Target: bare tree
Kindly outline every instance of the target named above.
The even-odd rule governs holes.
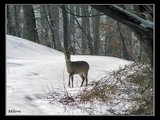
[[[88,17],[83,17],[82,20],[82,27],[84,30],[84,32],[88,35],[86,36],[84,33],[84,37],[82,33],[82,48],[85,52],[86,50],[86,43],[88,43],[88,47],[89,49],[90,55],[93,55],[93,47],[91,34],[90,27],[90,21]],[[82,15],[85,16],[89,16],[89,13],[88,6],[84,5],[82,9]],[[87,39],[85,38],[87,37]]]
[[[76,9],[76,14],[79,15],[80,15],[80,5],[75,5]]]
[[[18,5],[14,5],[13,8],[14,6],[15,16],[15,25],[16,27],[15,26],[16,32],[16,36],[20,37],[20,7],[22,6]]]
[[[7,5],[7,32],[8,34],[20,37],[21,35],[20,20],[20,12],[21,6],[19,5]]]
[[[122,46],[122,54],[123,56],[122,57],[128,60],[129,60],[129,54],[126,47],[125,39],[121,31],[121,27],[119,22],[117,22],[119,34],[121,40]]]
[[[83,28],[82,35],[82,52],[84,55],[87,50],[87,36],[83,33],[85,32],[86,34],[86,30],[87,26],[86,23],[86,19],[84,16],[82,19],[82,30]],[[86,12],[84,8],[81,8],[82,14],[83,15],[85,15]]]
[[[23,10],[25,18],[25,29],[24,30],[26,34],[26,36],[24,36],[25,38],[26,39],[39,43],[39,40],[36,26],[36,22],[34,13],[33,6],[31,5],[23,5]]]
[[[68,52],[69,52],[68,47],[68,15],[66,11],[66,6],[65,5],[61,5],[62,10],[63,22],[63,27],[64,41],[64,47],[65,53]]]
[[[11,16],[13,15],[10,15],[14,13],[11,12],[11,6],[9,5],[7,5],[7,34],[14,35],[15,33],[14,26],[12,21],[12,17]]]
[[[52,43],[49,37],[50,24],[48,20],[47,13],[45,7],[45,5],[40,5],[40,19],[41,31],[41,35],[43,39],[43,41],[41,43],[45,45],[47,45],[47,46],[52,48]]]
[[[75,54],[76,51],[75,46],[75,40],[74,39],[75,35],[74,37],[75,31],[75,20],[73,14],[70,14],[70,18],[69,27],[69,31],[68,29],[69,33],[70,45],[70,52],[71,50],[72,54]],[[73,5],[70,5],[69,8],[70,8],[70,12],[74,13],[75,10]]]
[[[56,5],[50,5],[48,6],[49,14],[51,14],[50,17],[50,23],[53,23],[50,25],[54,25],[50,27],[54,30],[51,30],[54,32],[55,40],[55,49],[62,51],[62,47],[61,42],[59,36],[59,7]]]
[[[100,16],[96,16],[92,18],[93,33],[94,49],[94,53],[97,55],[99,54],[100,40],[100,28],[99,30],[100,24]],[[92,15],[96,15],[100,13],[96,10],[94,8],[92,11]]]
[[[114,44],[113,36],[114,38],[115,33],[115,29],[113,28],[113,24],[114,24],[113,20],[112,20],[107,16],[106,15],[106,20],[105,20],[107,24],[105,28],[105,33],[106,31],[105,38],[105,55],[109,56],[113,56],[113,51],[115,51],[119,50],[116,48],[116,50],[114,50],[114,46],[116,46],[112,44]]]
[[[115,5],[92,5],[92,7],[103,13],[120,22],[131,28],[135,33],[137,37],[140,41],[142,45],[145,49],[148,56],[150,60],[151,66],[153,66],[153,23],[149,21],[139,17],[119,7]]]

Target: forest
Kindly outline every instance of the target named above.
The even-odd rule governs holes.
[[[112,15],[120,14],[121,18],[113,18],[107,13],[105,11],[110,11],[106,8],[107,9],[103,11],[99,11],[105,6],[98,6],[80,5],[7,5],[7,34],[12,35],[30,40],[35,42],[49,47],[64,52],[64,47],[67,42],[67,48],[73,55],[75,54],[94,55],[111,56],[133,61],[146,62],[151,61],[151,64],[153,64],[153,29],[153,5],[124,5],[108,6],[110,10]],[[111,12],[117,7],[118,7],[117,12]],[[128,13],[119,13],[123,11],[128,11]],[[67,25],[65,29],[63,24]],[[131,25],[127,25],[127,23],[131,23]],[[132,17],[132,13],[134,16]]]
[[[55,50],[65,54],[68,52],[74,57],[81,58],[81,54],[89,57],[85,57],[91,64],[91,75],[98,74],[96,67],[97,66],[105,71],[107,64],[112,64],[108,57],[122,59],[127,63],[132,62],[134,63],[129,65],[124,65],[124,68],[120,68],[115,71],[109,72],[100,79],[93,78],[93,82],[89,77],[89,87],[82,90],[77,96],[68,94],[74,92],[69,90],[62,93],[54,93],[54,90],[50,91],[46,94],[45,98],[51,101],[51,99],[55,102],[51,96],[57,96],[61,104],[72,106],[77,105],[77,108],[83,109],[89,115],[101,114],[106,115],[106,114],[121,115],[154,115],[154,73],[154,24],[155,18],[154,14],[155,10],[155,6],[151,4],[143,5],[130,4],[118,5],[85,5],[81,4],[77,5],[39,4],[29,4],[25,5],[19,4],[8,4],[6,7],[6,32],[8,41],[13,44],[12,40],[12,36],[18,37],[15,46],[22,48],[17,50],[23,50],[16,53],[22,55],[20,52],[28,50],[29,46],[22,40],[24,47],[18,42],[22,38],[47,47],[53,50]],[[11,55],[13,47],[9,44],[8,55],[13,57],[7,57],[8,61],[8,66],[13,62],[18,63],[18,59],[16,62],[11,58],[16,57]],[[120,103],[127,104],[127,107],[123,111],[118,111],[116,106]],[[97,109],[91,101],[95,101],[95,99],[101,103],[100,109],[97,113]],[[111,105],[112,107],[108,109],[108,113],[101,111],[101,107],[104,107],[103,104],[108,106]],[[87,105],[86,101],[93,105],[91,108],[81,108],[80,104]],[[62,55],[56,52],[57,56],[53,59],[57,62],[63,63],[58,56]],[[33,52],[38,51],[42,52],[45,48],[37,46],[37,50],[36,51],[34,45]],[[8,67],[8,78],[12,79],[10,70],[14,68]],[[49,67],[46,58],[44,62],[45,67],[48,71]],[[115,63],[116,59],[112,59],[114,64],[120,65],[120,62]],[[108,65],[110,69],[116,67],[113,65]],[[96,60],[97,59],[104,62],[99,64]],[[62,73],[63,64],[61,64],[60,70]],[[107,57],[105,61],[100,58],[103,57]],[[31,75],[38,76],[40,72]],[[60,79],[58,72],[56,79]],[[43,77],[45,77],[49,74],[44,73]],[[48,56],[51,54],[44,51]],[[20,79],[17,72],[17,79]],[[46,79],[51,80],[50,76]],[[49,59],[47,60],[50,62],[53,60]],[[131,100],[132,104],[130,108],[130,104]],[[43,69],[38,67],[39,70]],[[25,65],[22,60],[23,65]],[[16,68],[17,71],[20,71]]]

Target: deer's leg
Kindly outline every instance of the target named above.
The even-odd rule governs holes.
[[[70,73],[69,76],[69,80],[68,85],[70,88],[70,80],[71,78],[72,86],[73,88],[73,77],[74,73]]]
[[[86,80],[86,87],[88,84],[88,73],[87,71],[84,75],[84,76]]]
[[[81,87],[82,87],[84,82],[85,76],[84,78],[83,74],[79,74],[82,79]]]
[[[70,87],[70,80],[71,74],[69,74],[69,76],[68,87]]]
[[[86,86],[88,86],[88,78],[86,78]]]
[[[71,77],[72,83],[72,88],[73,86],[73,74]]]

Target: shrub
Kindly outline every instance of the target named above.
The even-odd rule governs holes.
[[[119,70],[111,72],[107,74],[102,78],[100,80],[96,80],[92,82],[89,86],[85,87],[78,92],[74,94],[71,93],[65,89],[65,92],[61,92],[56,98],[57,102],[59,102],[66,106],[75,106],[79,109],[81,109],[91,115],[99,114],[103,115],[111,115],[109,114],[118,115],[153,115],[153,71],[149,65],[146,65],[138,63],[134,63],[129,65],[128,65],[123,68],[120,68]],[[53,92],[52,95],[55,99],[55,97],[57,93]]]

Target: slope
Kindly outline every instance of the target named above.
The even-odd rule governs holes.
[[[67,88],[68,76],[68,72],[67,74],[63,53],[27,40],[9,35],[6,35],[6,81],[6,115],[61,115],[70,114],[64,110],[64,106],[57,103],[53,105],[49,104],[46,100],[42,99],[43,94],[48,91],[55,91],[53,90],[62,91],[65,89],[75,92],[76,90],[80,90],[80,83],[81,81],[79,76],[75,75],[74,79],[74,84],[75,88]],[[118,69],[121,65],[121,67],[132,62],[124,60],[117,58],[111,57],[97,56],[93,56],[85,55],[87,56],[79,55],[72,55],[72,60],[83,60],[87,61],[90,65],[89,76],[89,83],[94,80],[101,78],[105,74],[110,71]],[[74,108],[71,112],[71,114],[75,115],[81,115],[85,114],[85,113]]]

